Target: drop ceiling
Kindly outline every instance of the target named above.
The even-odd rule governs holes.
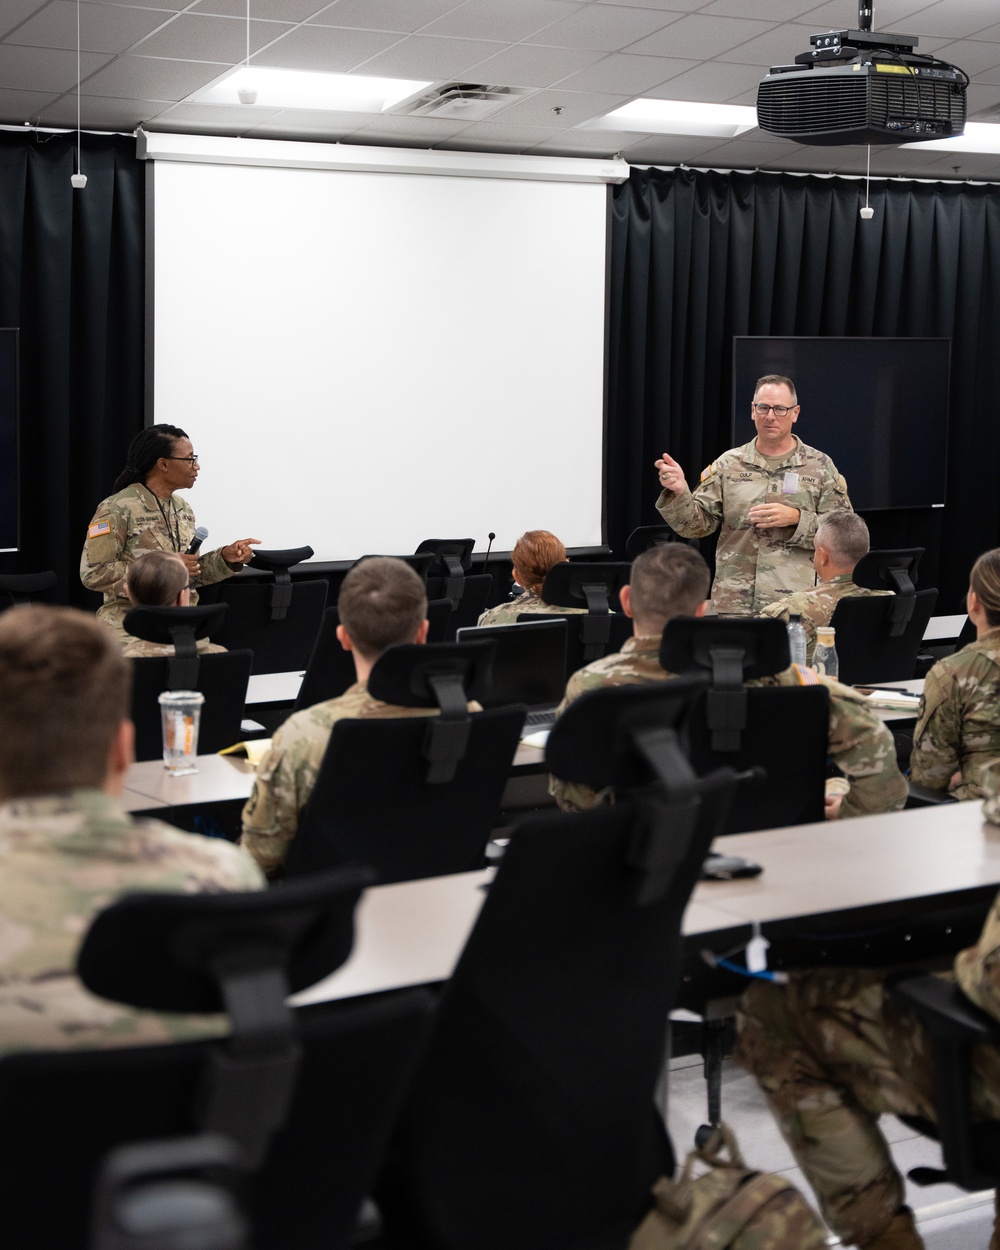
[[[246,0],[81,1],[82,126],[90,130],[130,132],[140,125],[152,130],[457,150],[581,156],[623,155],[630,163],[863,174],[867,152],[862,147],[810,148],[751,131],[733,140],[576,129],[578,124],[641,96],[753,105],[757,83],[772,64],[791,62],[817,30],[857,26],[857,4],[849,0],[661,0],[393,0],[250,0],[250,64],[521,88],[510,104],[478,123],[461,118],[316,112],[197,104],[185,99],[244,58],[246,51]],[[0,124],[69,127],[76,126],[76,0],[0,0]],[[875,28],[919,36],[919,51],[933,53],[969,72],[969,119],[1000,122],[1000,7],[995,0],[875,0]],[[1000,156],[882,147],[872,149],[872,174],[1000,181]]]

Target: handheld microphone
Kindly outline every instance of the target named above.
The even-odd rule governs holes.
[[[188,548],[185,554],[192,555],[196,555],[204,541],[208,536],[209,531],[204,526],[197,526],[194,532],[194,535]]]

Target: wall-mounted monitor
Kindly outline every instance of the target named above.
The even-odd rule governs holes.
[[[12,551],[18,549],[18,330],[14,328],[0,328],[0,551]]]
[[[802,410],[794,431],[804,442],[828,454],[845,477],[853,505],[858,511],[941,506],[945,503],[951,339],[938,338],[733,337],[733,446],[741,445],[755,435],[749,409],[758,377],[776,373],[793,378]]]

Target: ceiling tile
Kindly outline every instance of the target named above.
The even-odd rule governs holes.
[[[86,94],[126,99],[152,99],[179,101],[221,74],[229,65],[123,55],[84,82],[82,91]]]
[[[594,3],[550,26],[534,39],[536,43],[560,47],[593,49],[606,52],[616,51],[676,21],[682,15],[654,9],[625,8],[605,3]]]
[[[968,115],[970,119],[977,117],[984,119],[984,115],[988,114],[994,116],[1000,112],[1000,84],[994,85],[988,84],[974,83],[970,86],[967,96]]]
[[[300,137],[307,140],[337,139],[358,129],[368,120],[366,115],[355,112],[348,113],[336,111],[283,110],[276,114],[254,121],[244,133],[249,137]]]
[[[481,40],[437,37],[417,34],[406,37],[389,48],[365,61],[362,66],[363,73],[434,81],[453,78],[468,80],[469,67],[481,62],[504,46],[500,43]]]
[[[608,132],[569,130],[541,143],[537,144],[530,150],[532,154],[560,154],[580,157],[584,156],[603,157],[613,156],[624,150],[626,144],[635,141],[637,135],[623,132],[607,131]]]
[[[947,62],[959,67],[971,76],[981,74],[1000,65],[1000,43],[972,40],[959,40],[935,49],[935,55]]]
[[[706,17],[699,13],[685,16],[662,30],[631,45],[628,51],[634,54],[702,59],[711,57],[746,42],[771,28],[771,24],[750,19],[722,17]]]
[[[3,0],[0,10],[0,37],[4,37],[16,28],[23,21],[43,8],[47,0]]]
[[[701,137],[656,135],[642,138],[622,151],[629,164],[659,164],[663,165],[694,164],[700,165],[711,163],[706,159],[713,148],[718,146],[718,140]]]
[[[996,5],[989,0],[941,0],[907,17],[908,28],[907,33],[950,36],[955,38],[961,35],[974,34],[995,24],[997,13]],[[881,13],[881,9],[876,6],[879,28],[892,30],[886,24]]]
[[[250,0],[251,20],[270,19],[287,23],[296,23],[314,15],[323,7],[314,0]],[[197,15],[214,15],[246,19],[247,0],[197,0],[191,7],[184,6],[188,12]]]
[[[789,22],[816,8],[815,0],[755,0],[752,17],[762,20],[778,22]],[[704,15],[715,16],[746,17],[748,7],[745,0],[713,0],[698,11]],[[842,4],[846,7],[850,0],[841,0]],[[881,0],[879,0],[879,7],[881,12]]]
[[[468,123],[461,120],[403,116],[383,114],[374,116],[368,115],[364,117],[363,124],[355,136],[355,141],[388,142],[404,139],[422,142],[422,146],[430,146],[443,138],[450,138],[466,128]],[[360,135],[367,136],[365,140],[360,139]]]
[[[496,122],[485,121],[466,127],[459,137],[461,143],[500,142],[517,145],[522,150],[556,136],[565,128],[557,126],[520,126]]]
[[[32,91],[62,92],[75,85],[77,78],[77,61],[76,52],[15,46],[3,42],[0,46],[0,87]],[[84,53],[81,58],[81,73],[85,77],[109,62],[109,56],[102,54]]]
[[[574,92],[556,88],[551,90],[539,91],[518,101],[503,111],[503,122],[515,125],[544,126],[551,124],[574,126],[593,117],[602,115],[628,102],[631,97],[591,92]],[[563,110],[556,120],[552,112],[557,106]]]
[[[602,0],[602,2],[611,4],[621,7],[651,8],[680,13],[695,11],[705,6],[707,0]]]
[[[289,31],[252,59],[252,64],[310,71],[329,72],[347,72],[402,39],[398,34],[309,26],[298,26]]]
[[[533,44],[516,44],[482,61],[474,67],[474,80],[504,85],[526,87],[546,87],[601,59],[600,52],[589,50],[544,48]]]
[[[85,51],[115,53],[123,51],[171,18],[169,12],[124,7],[100,3],[80,5],[80,30],[81,46]],[[77,6],[69,0],[53,0],[46,7],[25,22],[7,38],[7,42],[40,47],[75,49],[77,45]]]
[[[1000,41],[1000,24],[997,24],[975,33],[978,40]]]
[[[158,119],[161,126],[168,125],[182,132],[186,126],[197,124],[206,126],[215,124],[231,133],[240,132],[268,120],[284,110],[254,106],[226,105],[213,105],[191,102],[182,102],[166,107]]]
[[[542,29],[580,9],[581,5],[563,0],[504,0],[501,4],[494,0],[465,0],[467,1],[427,26],[427,33],[477,39],[491,39],[514,42],[530,38]]]
[[[184,13],[176,17],[166,25],[136,45],[133,50],[136,55],[194,61],[208,61],[234,63],[244,58],[246,49],[246,22],[237,19]],[[255,52],[287,32],[289,28],[286,24],[257,21],[251,21],[250,44],[251,52]]]
[[[474,125],[453,138],[444,140],[435,145],[439,150],[454,151],[503,152],[518,154],[527,153],[535,145],[559,133],[541,128],[522,130],[511,128],[500,135],[485,137],[475,133],[477,129]]]
[[[345,27],[411,33],[417,31],[456,7],[461,0],[339,0],[323,10],[312,19],[316,23]]]
[[[692,67],[691,60],[623,54],[611,54],[595,64],[562,80],[559,85],[570,89],[639,95]]]
[[[748,169],[762,169],[773,168],[773,163],[787,155],[791,155],[798,145],[789,142],[768,140],[750,141],[748,136],[741,136],[733,140],[725,142],[711,152],[712,163],[718,167],[726,167]]]
[[[736,63],[755,66],[764,72],[773,65],[793,63],[795,56],[802,52],[810,50],[809,38],[812,28],[799,25],[788,24],[776,27],[742,44],[719,54],[716,59],[721,62]]]
[[[857,23],[857,8],[848,0],[829,0],[802,15],[797,20],[806,24],[814,24],[814,31],[855,28]],[[877,0],[878,9],[875,24],[878,30],[900,33],[916,33],[899,24],[921,10],[928,7],[924,0]]]
[[[694,66],[659,86],[648,94],[655,98],[705,102],[727,102],[733,97],[751,89],[755,90],[761,76],[759,69],[753,66],[725,64],[709,61]]]
[[[54,92],[22,90],[0,89],[0,123],[8,125],[18,125],[26,121],[36,121],[38,111],[58,97]]]
[[[84,129],[109,129],[129,133],[141,123],[161,112],[166,106],[164,102],[143,100],[124,100],[83,95],[81,99],[81,124]],[[41,112],[41,123],[45,125],[66,126],[75,128],[77,115],[76,92],[65,96]]]

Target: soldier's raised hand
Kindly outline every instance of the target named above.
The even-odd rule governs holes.
[[[680,492],[686,488],[686,481],[683,468],[664,451],[661,458],[656,460],[655,465],[658,471],[660,484],[663,489],[672,492]]]

